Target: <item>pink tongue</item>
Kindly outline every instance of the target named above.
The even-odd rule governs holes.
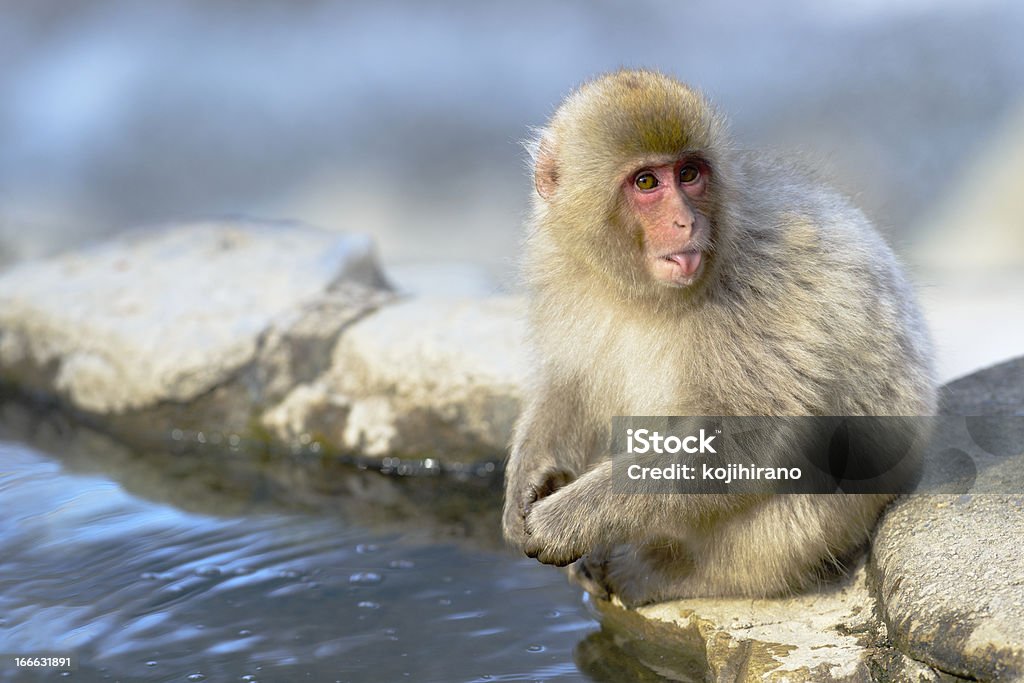
[[[683,252],[685,253],[674,254],[669,257],[682,267],[684,275],[689,276],[695,273],[701,262],[701,252]]]

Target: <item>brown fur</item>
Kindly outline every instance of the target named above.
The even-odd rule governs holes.
[[[530,321],[537,373],[516,430],[507,469],[504,533],[509,540],[546,563],[565,565],[587,554],[573,572],[589,591],[618,594],[628,605],[696,595],[775,595],[802,588],[815,579],[823,566],[841,561],[864,542],[888,495],[672,496],[611,494],[607,444],[613,415],[928,415],[935,410],[935,387],[926,330],[895,257],[858,209],[790,164],[732,149],[722,120],[698,93],[673,79],[648,71],[621,71],[588,83],[565,100],[534,145],[537,190],[526,248],[526,275],[531,297]],[[640,165],[674,159],[698,152],[714,170],[703,211],[712,223],[707,265],[698,282],[678,289],[654,281],[643,268],[639,245],[644,240],[622,200],[622,179]]]

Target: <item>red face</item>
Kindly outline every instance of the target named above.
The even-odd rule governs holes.
[[[711,237],[709,220],[700,207],[705,204],[710,168],[700,159],[685,157],[673,163],[656,166],[644,166],[629,175],[624,183],[625,194],[643,229],[644,255],[648,271],[655,280],[670,286],[685,287],[697,281],[703,271]]]

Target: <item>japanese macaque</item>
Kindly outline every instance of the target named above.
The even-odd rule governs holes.
[[[736,150],[722,120],[699,92],[656,72],[626,70],[587,83],[565,100],[531,146],[536,194],[526,244],[525,273],[530,296],[530,329],[536,372],[515,431],[507,467],[503,529],[506,539],[543,563],[564,566],[590,593],[616,596],[627,606],[694,596],[774,596],[801,590],[838,569],[861,548],[891,495],[626,494],[612,492],[609,440],[612,416],[932,415],[936,396],[928,336],[911,291],[891,251],[859,210],[793,163]]]

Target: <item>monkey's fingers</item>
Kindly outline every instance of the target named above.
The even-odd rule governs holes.
[[[529,540],[525,550],[527,556],[534,558],[544,564],[560,567],[564,567],[574,562],[579,559],[581,555],[566,552],[553,549],[530,547]]]
[[[535,488],[536,500],[546,497],[572,482],[575,478],[574,474],[566,470],[559,469],[547,472],[542,480]]]
[[[533,504],[554,493],[574,480],[576,475],[566,470],[555,470],[544,473],[539,482],[530,485],[520,504],[520,515],[525,522],[532,508]]]
[[[579,559],[583,555],[582,551],[576,551],[569,547],[565,547],[558,543],[546,543],[538,536],[534,536],[528,524],[526,528],[526,540],[523,548],[526,555],[537,560],[541,563],[560,567],[566,566]]]

